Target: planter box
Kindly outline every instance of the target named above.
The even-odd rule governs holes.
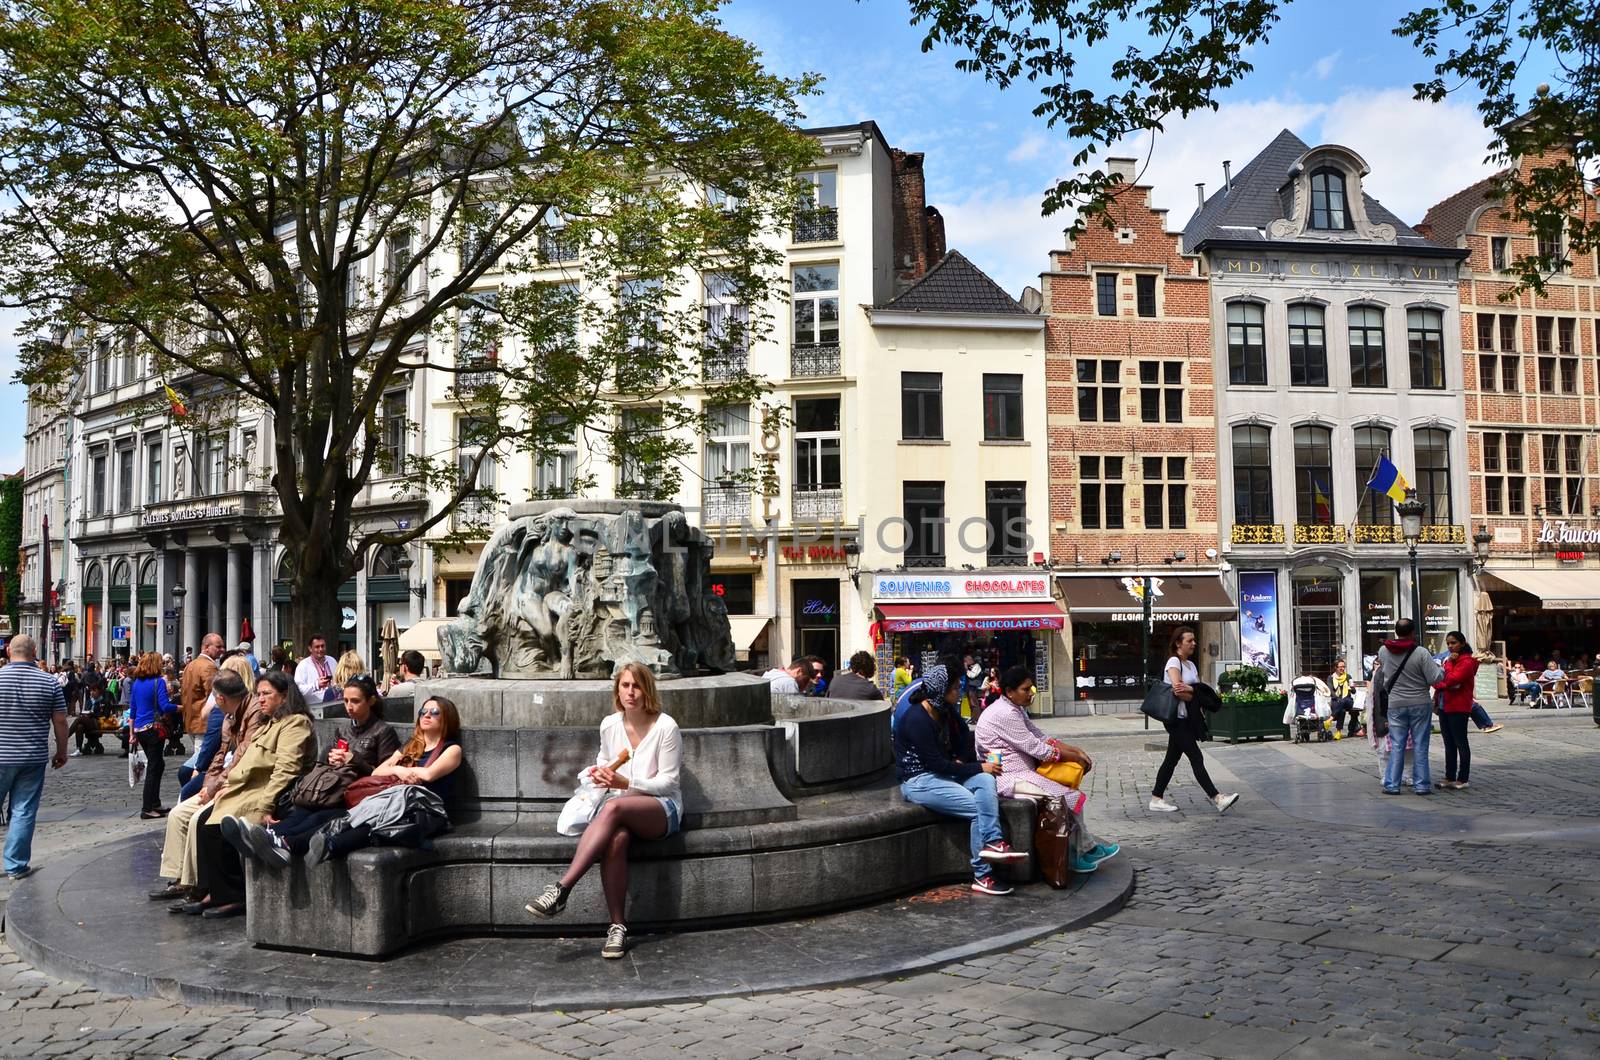
[[[1275,701],[1270,703],[1228,704],[1207,719],[1214,739],[1234,743],[1242,740],[1275,738],[1288,739],[1290,735],[1289,728],[1282,723],[1285,701]]]

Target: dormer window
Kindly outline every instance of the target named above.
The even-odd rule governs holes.
[[[1346,190],[1345,177],[1340,171],[1330,168],[1321,168],[1311,174],[1311,211],[1310,228],[1320,230],[1347,230],[1352,227],[1346,201]]]

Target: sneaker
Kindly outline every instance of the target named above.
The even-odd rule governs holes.
[[[1073,872],[1079,874],[1086,874],[1094,872],[1098,868],[1099,862],[1091,860],[1084,856],[1080,856],[1071,860],[1070,867]]]
[[[1014,850],[1004,840],[987,843],[980,852],[979,857],[986,861],[997,862],[1024,860],[1028,858],[1028,854]]]
[[[1148,805],[1149,810],[1155,812],[1175,812],[1180,808],[1160,797],[1152,797]]]
[[[1099,843],[1082,856],[1097,863],[1114,858],[1120,851],[1120,845],[1113,843],[1109,844]]]
[[[1236,793],[1231,794],[1219,794],[1214,801],[1219,813],[1225,813],[1241,796]]]
[[[601,952],[601,957],[609,959],[620,959],[625,955],[627,931],[625,925],[612,923],[609,928]]]
[[[255,852],[246,840],[244,830],[245,823],[235,816],[229,815],[222,818],[219,825],[222,837],[244,858],[256,858]]]
[[[244,841],[253,855],[263,863],[276,867],[288,866],[292,856],[284,840],[276,834],[259,825],[246,823],[243,828]]]
[[[983,875],[975,878],[970,888],[976,892],[991,895],[1004,895],[1012,893],[1014,889],[998,881],[993,875]]]
[[[1504,728],[1504,725],[1500,723],[1495,723],[1482,730],[1486,735],[1500,731]]]
[[[1469,789],[1469,782],[1463,781],[1458,781],[1451,785],[1452,789],[1457,791]]]
[[[1399,795],[1403,793],[1400,789],[1392,789],[1386,787],[1382,789],[1384,794],[1389,795]]]
[[[69,751],[68,757],[71,758],[80,757],[82,754],[82,750],[74,748],[73,750]]]
[[[328,860],[327,839],[326,833],[319,829],[310,839],[305,860],[307,867],[317,865]]]
[[[6,872],[7,879],[14,882],[26,879],[33,872],[30,866]]]
[[[524,907],[527,911],[535,915],[548,917],[553,916],[562,911],[567,903],[567,895],[563,893],[558,883],[549,884],[544,892]],[[621,925],[613,925],[614,929]],[[620,952],[615,956],[621,956]]]

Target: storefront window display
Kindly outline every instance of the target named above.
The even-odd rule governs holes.
[[[1334,661],[1338,656],[1343,639],[1342,580],[1339,576],[1296,577],[1294,581],[1296,634],[1299,655],[1297,675],[1308,674],[1326,679],[1332,673]]]
[[[1458,576],[1455,570],[1422,570],[1419,582],[1423,615],[1423,637],[1428,650],[1436,654],[1445,650],[1445,637],[1451,630],[1460,628],[1458,624]]]
[[[1141,685],[1143,639],[1140,622],[1092,622],[1073,622],[1074,676],[1079,700],[1139,700],[1144,694]],[[1148,670],[1154,676],[1168,656],[1167,649],[1174,631],[1194,623],[1155,621],[1150,636]]]
[[[1399,603],[1399,572],[1395,570],[1382,571],[1363,571],[1360,577],[1361,652],[1362,680],[1370,680],[1377,653],[1386,639],[1393,638]]]

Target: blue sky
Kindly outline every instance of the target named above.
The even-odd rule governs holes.
[[[1060,246],[1065,217],[1042,218],[1038,206],[1045,188],[1069,172],[1073,146],[1030,114],[1038,96],[1028,84],[1003,92],[978,77],[955,71],[950,49],[920,52],[921,33],[909,25],[905,0],[733,0],[722,16],[727,28],[755,42],[773,70],[792,75],[811,70],[824,76],[823,94],[809,101],[807,123],[819,126],[874,119],[892,145],[925,153],[929,200],[945,216],[949,247],[961,250],[1013,293],[1036,281],[1049,250]],[[1290,128],[1309,143],[1338,142],[1359,152],[1372,168],[1365,187],[1406,221],[1417,221],[1428,206],[1486,173],[1483,129],[1469,99],[1428,106],[1411,100],[1410,84],[1431,74],[1427,60],[1389,32],[1405,3],[1349,0],[1291,4],[1268,45],[1254,50],[1255,73],[1223,97],[1220,111],[1172,122],[1162,134],[1137,138],[1117,151],[1147,161],[1143,180],[1154,185],[1157,205],[1169,208],[1171,227],[1180,228],[1194,209],[1196,181],[1216,189],[1225,158],[1238,170],[1282,128]],[[22,464],[22,393],[15,384],[0,387],[0,421],[16,425],[0,437],[0,469],[17,469]],[[0,379],[9,380],[16,367],[15,314],[0,313]],[[1531,93],[1540,71],[1529,70],[1522,90]]]

